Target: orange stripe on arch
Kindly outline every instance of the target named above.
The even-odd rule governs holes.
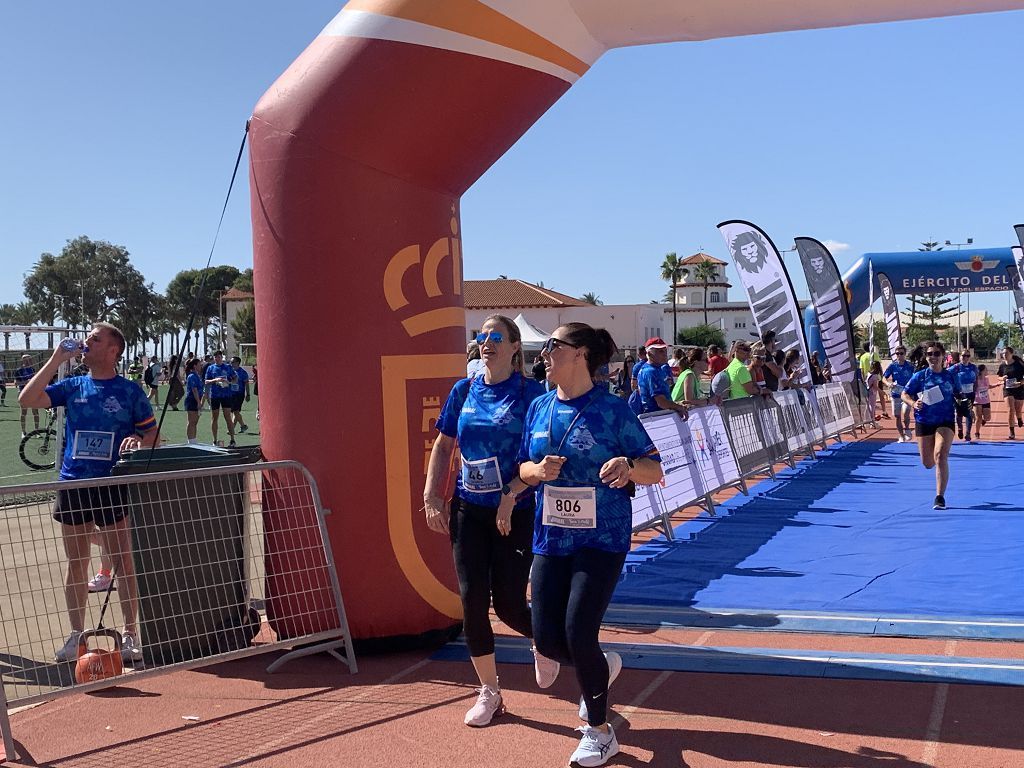
[[[344,10],[359,10],[403,19],[445,29],[503,46],[550,62],[581,76],[590,68],[588,64],[539,34],[476,0],[350,0]]]

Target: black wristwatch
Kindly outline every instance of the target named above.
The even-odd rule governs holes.
[[[501,489],[502,496],[506,496],[511,495],[512,489],[509,484],[504,484]]]
[[[635,464],[633,460],[631,458],[627,457],[626,458],[627,464],[630,470],[632,470],[635,468]]]

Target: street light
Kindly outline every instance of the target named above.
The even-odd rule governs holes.
[[[962,316],[961,307],[961,291],[957,290],[958,308],[957,331],[957,344],[960,345]],[[970,292],[968,292],[967,301],[967,311],[968,317],[965,348],[970,348]],[[956,246],[959,254],[961,246],[973,244],[973,238],[968,237],[964,243],[954,243],[949,240],[944,241],[946,246]]]

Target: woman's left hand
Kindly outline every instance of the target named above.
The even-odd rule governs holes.
[[[600,477],[603,483],[617,489],[625,487],[629,483],[631,470],[628,461],[625,457],[616,457],[607,461],[602,467],[600,471]]]
[[[511,494],[503,496],[499,505],[496,516],[496,526],[500,535],[506,536],[510,535],[512,522],[511,520],[516,498]]]

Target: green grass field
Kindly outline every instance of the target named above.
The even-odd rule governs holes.
[[[17,391],[10,385],[7,390],[4,407],[0,407],[0,485],[6,486],[50,481],[57,478],[57,471],[34,471],[24,464],[19,456],[20,434],[20,409],[17,403]],[[162,440],[168,443],[185,443],[186,415],[183,410],[176,412],[168,409],[161,432]],[[249,428],[249,432],[235,436],[238,446],[259,445],[259,423],[256,419],[257,398],[253,397],[250,402],[244,404],[242,415]],[[212,443],[210,410],[203,410],[200,416],[197,437],[200,442]],[[227,432],[222,416],[219,422],[219,438],[227,443]],[[31,411],[26,418],[26,430],[31,431],[34,427]],[[47,419],[47,411],[40,411],[40,427],[45,426]],[[160,408],[154,408],[158,421],[160,416]],[[161,398],[167,389],[160,387]]]

